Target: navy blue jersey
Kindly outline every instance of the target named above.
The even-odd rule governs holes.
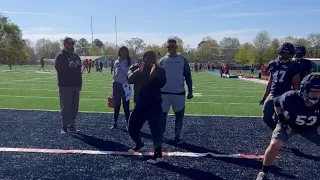
[[[304,59],[297,59],[296,62],[300,64],[300,73],[299,71],[301,82],[305,76],[309,74],[312,70],[312,62],[310,60]]]
[[[270,72],[271,79],[272,81],[270,94],[273,98],[279,96],[288,91],[291,90],[292,84],[292,77],[300,72],[300,66],[297,62],[291,61],[286,62],[288,63],[283,64],[279,63],[279,60],[274,60],[269,63],[268,68]]]
[[[274,99],[274,103],[275,107],[279,107],[283,110],[284,114],[290,125],[294,128],[298,130],[308,130],[314,127],[319,125],[320,121],[320,105],[319,103],[311,107],[306,106],[304,101],[300,94],[300,91],[297,91],[291,90],[278,97]]]

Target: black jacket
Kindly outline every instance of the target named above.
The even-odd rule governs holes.
[[[56,56],[55,63],[55,69],[57,70],[58,82],[58,86],[61,87],[77,87],[81,88],[82,84],[81,62],[81,60],[79,56],[75,54],[71,54],[64,50]],[[76,63],[78,65],[74,68],[70,68],[69,65],[72,61]]]
[[[129,84],[134,84],[134,101],[136,104],[143,104],[147,106],[151,106],[155,103],[157,104],[162,103],[161,98],[161,88],[165,85],[166,81],[166,74],[164,69],[158,66],[157,66],[155,70],[156,72],[155,76],[151,78],[150,73],[151,69],[146,68],[141,72],[139,71],[138,66],[137,64],[130,66],[127,76],[127,80]]]

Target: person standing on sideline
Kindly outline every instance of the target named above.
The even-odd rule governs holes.
[[[141,129],[146,121],[148,121],[149,127],[153,138],[154,152],[154,157],[150,159],[146,162],[154,164],[162,161],[162,147],[163,135],[161,119],[162,109],[161,88],[165,85],[166,81],[166,77],[165,70],[159,66],[156,62],[157,60],[155,52],[151,51],[146,51],[143,56],[143,61],[140,61],[136,64],[131,67],[130,68],[127,76],[129,84],[134,84],[134,98],[135,106],[130,116],[128,128],[128,132],[132,139],[135,143],[135,148],[128,150],[131,152],[135,152],[140,150],[145,146],[141,140],[140,133]]]
[[[184,114],[185,110],[185,91],[184,82],[185,80],[188,88],[188,92],[187,99],[193,98],[192,81],[191,73],[189,64],[187,59],[182,56],[182,55],[177,53],[177,42],[173,39],[169,39],[167,42],[168,54],[161,58],[159,62],[160,66],[165,69],[166,73],[166,82],[165,86],[161,89],[162,93],[162,106],[163,112],[162,116],[164,125],[163,126],[163,132],[165,132],[167,115],[171,105],[176,117],[175,122],[175,136],[174,141],[178,144],[182,143],[180,136],[182,131]]]
[[[103,72],[103,62],[101,60],[100,62],[99,66],[100,64],[100,70],[99,68],[100,72]]]
[[[114,68],[114,61],[112,59],[110,63],[110,68],[111,74],[113,74]]]
[[[121,101],[123,102],[122,103],[126,120],[127,124],[129,119],[130,113],[129,105],[130,99],[127,99],[125,90],[127,87],[131,87],[127,84],[127,80],[126,78],[129,68],[131,65],[131,59],[129,55],[129,51],[127,47],[123,46],[119,49],[118,54],[119,58],[115,61],[114,66],[113,87],[114,108],[114,123],[112,129],[117,128],[117,124],[121,105]]]
[[[39,72],[42,68],[44,72],[44,57],[42,57],[40,61],[40,62],[41,68],[40,66]]]
[[[60,99],[60,106],[61,112],[62,126],[61,133],[65,133],[69,132],[73,133],[77,131],[75,127],[75,120],[78,113],[79,102],[79,98],[82,85],[81,60],[79,56],[74,53],[74,40],[71,38],[67,38],[63,40],[64,44],[64,48],[61,53],[56,56],[55,63],[55,68],[57,71],[58,82]]]
[[[91,71],[92,66],[93,62],[91,58],[88,62],[88,73],[92,72]]]

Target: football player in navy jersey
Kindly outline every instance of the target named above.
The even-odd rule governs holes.
[[[291,90],[280,96],[274,99],[274,106],[275,112],[278,118],[278,124],[273,132],[271,141],[265,153],[263,163],[262,171],[257,175],[257,180],[261,180],[265,179],[268,173],[270,166],[277,155],[280,149],[284,147],[285,144],[289,138],[296,134],[300,134],[315,143],[320,147],[320,103],[318,103],[320,98],[320,76],[316,74],[310,74],[305,77],[301,83],[301,89],[297,91]]]
[[[300,79],[299,73],[300,71],[300,65],[296,62],[292,60],[294,53],[294,46],[290,43],[284,43],[279,47],[278,52],[278,59],[274,60],[269,63],[268,68],[270,72],[270,79],[266,88],[265,94],[260,102],[260,105],[264,104],[263,111],[263,121],[273,130],[276,126],[277,122],[276,118],[273,120],[274,110],[273,103],[273,99],[292,89],[297,90],[299,89]]]
[[[304,58],[306,54],[306,50],[304,46],[301,46],[299,45],[295,47],[295,61],[300,64],[300,79],[302,80],[304,77],[312,72],[312,62],[309,60]]]

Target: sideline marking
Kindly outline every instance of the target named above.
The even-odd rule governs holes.
[[[13,152],[36,153],[40,153],[61,154],[79,154],[100,155],[109,155],[130,156],[153,156],[154,152],[137,152],[115,151],[108,151],[86,150],[76,150],[54,149],[50,149],[28,148],[18,148],[0,147],[0,152]],[[262,159],[265,157],[262,155],[257,155],[235,154],[218,154],[209,152],[207,153],[182,152],[162,152],[163,156],[169,156],[190,157],[203,157],[207,156],[216,157],[235,158],[257,159]],[[275,159],[279,159],[278,155]]]
[[[230,117],[247,118],[260,118],[263,116],[246,116],[228,115],[217,115],[199,114],[185,114],[185,116],[189,116],[194,117],[194,116],[199,117]],[[8,110],[25,111],[34,111],[51,112],[60,112],[60,110],[44,109],[28,109],[10,108],[0,108],[0,110]],[[93,111],[79,111],[80,113],[84,113],[101,114],[113,114],[113,112],[109,112]],[[169,112],[169,115],[174,116],[174,114],[170,114]],[[122,113],[121,113],[119,114],[124,114]]]

